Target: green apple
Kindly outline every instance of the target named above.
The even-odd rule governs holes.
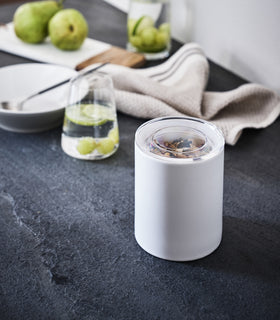
[[[113,140],[109,138],[105,138],[105,139],[100,140],[97,146],[97,150],[99,153],[104,155],[107,154],[111,153],[114,150],[115,144]]]
[[[119,142],[119,132],[118,127],[114,127],[116,128],[111,129],[108,135],[108,139],[109,138],[115,143],[113,144],[118,144]]]
[[[29,43],[39,43],[44,41],[48,34],[48,23],[52,16],[59,11],[62,7],[61,2],[51,1],[35,1],[37,2],[26,3],[19,6],[15,12],[13,19],[15,35],[23,41]]]
[[[159,46],[166,47],[167,43],[168,45],[169,39],[169,33],[168,33],[164,31],[159,31],[156,36],[156,44]]]
[[[89,153],[93,152],[97,145],[96,140],[91,137],[84,137],[78,141],[77,148],[78,152],[83,155],[89,154]]]
[[[140,37],[141,35],[142,44],[145,46],[151,46],[155,43],[157,34],[157,29],[153,27],[147,27],[141,32]]]
[[[53,16],[49,22],[48,26],[50,39],[53,44],[58,48],[62,50],[76,50],[80,48],[88,34],[88,25],[86,20],[80,12],[75,9],[63,9]]]
[[[141,47],[142,43],[141,37],[139,36],[131,36],[129,39],[130,43],[135,47],[137,47],[135,48]]]
[[[170,33],[170,24],[168,23],[164,23],[159,26],[159,31],[168,33],[169,35]]]

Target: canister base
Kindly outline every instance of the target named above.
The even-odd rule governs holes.
[[[144,248],[138,240],[136,235],[135,234],[135,238],[138,245],[145,251],[151,255],[157,258],[163,259],[164,260],[180,262],[188,262],[196,260],[201,259],[213,253],[219,246],[221,242],[221,238],[220,240],[217,244],[211,248],[200,253],[196,255],[190,256],[182,256],[172,257],[167,255],[165,256],[157,254],[153,252],[148,249]]]

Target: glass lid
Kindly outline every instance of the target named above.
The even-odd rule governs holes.
[[[190,161],[203,159],[211,157],[223,149],[224,145],[224,139],[220,131],[212,124],[201,119],[182,117],[166,117],[152,120],[145,123],[139,127],[136,133],[136,143],[140,148],[143,151],[149,155],[164,160],[186,160]]]

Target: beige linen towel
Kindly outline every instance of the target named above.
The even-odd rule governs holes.
[[[111,75],[114,81],[116,101],[118,110],[130,115],[146,119],[165,116],[189,116],[201,118],[210,121],[220,128],[228,144],[235,145],[244,128],[262,128],[271,124],[280,115],[280,99],[274,92],[256,84],[245,84],[236,89],[225,92],[205,92],[209,73],[209,66],[206,58],[202,50],[197,44],[192,43],[185,45],[165,62],[158,66],[144,69],[131,69],[126,67],[114,65],[106,65],[103,70]]]

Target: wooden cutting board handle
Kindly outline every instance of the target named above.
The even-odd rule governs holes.
[[[120,65],[131,67],[139,67],[144,65],[146,61],[144,55],[138,53],[128,52],[127,50],[117,47],[114,46],[109,49],[99,54],[88,59],[77,65],[75,69],[79,71],[80,70],[92,64],[97,63],[102,63],[107,62]]]

